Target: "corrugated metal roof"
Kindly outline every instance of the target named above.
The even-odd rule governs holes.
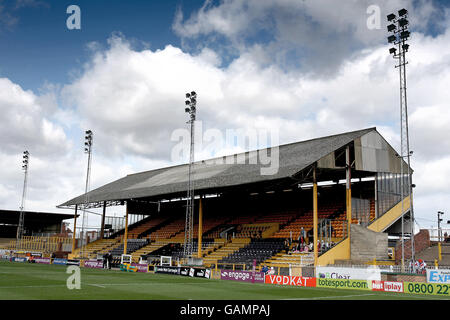
[[[216,188],[227,187],[273,180],[290,177],[306,168],[328,154],[344,146],[359,137],[369,132],[376,131],[375,127],[361,130],[299,142],[282,145],[278,147],[279,157],[279,170],[273,175],[261,175],[261,169],[267,169],[270,165],[259,162],[255,164],[249,164],[248,160],[243,164],[213,164],[214,160],[223,159],[218,158],[195,162],[194,171],[195,191]],[[129,175],[91,191],[88,193],[89,203],[137,198],[150,197],[173,194],[187,191],[189,163]],[[66,207],[85,203],[85,193],[58,206],[59,207]],[[265,153],[266,149],[262,149],[254,152]],[[277,147],[273,147],[270,152],[275,152]],[[245,156],[245,152],[236,156]]]

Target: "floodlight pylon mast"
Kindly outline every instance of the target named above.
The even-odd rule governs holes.
[[[89,196],[88,194],[90,187],[91,164],[92,156],[93,134],[91,130],[88,130],[84,133],[86,134],[85,139],[85,147],[84,152],[88,155],[87,170],[85,186],[85,202],[83,208],[82,228],[81,235],[81,239],[80,256],[84,258],[84,246],[87,245],[87,236],[85,230],[86,225],[88,221],[87,212],[86,208],[89,202]]]
[[[29,153],[28,151],[24,151],[23,156],[23,163],[22,168],[24,171],[24,179],[22,197],[20,209],[19,219],[17,231],[16,236],[16,250],[19,250],[20,248],[21,241],[23,237],[24,231],[24,206],[26,197],[27,185],[28,175],[29,157]]]
[[[408,12],[405,8],[398,11],[399,17],[394,14],[388,15],[388,20],[393,23],[387,27],[389,32],[393,32],[393,36],[388,37],[389,42],[398,46],[398,54],[395,48],[389,49],[394,58],[399,60],[399,64],[394,67],[399,69],[400,91],[400,101],[401,155],[399,156],[401,163],[401,204],[402,214],[401,218],[402,238],[402,271],[405,267],[404,263],[405,257],[404,232],[404,219],[405,211],[404,207],[405,187],[404,170],[403,165],[405,156],[407,159],[407,185],[406,196],[407,194],[410,202],[409,208],[411,225],[410,243],[411,241],[411,259],[414,263],[415,258],[414,237],[414,229],[415,223],[414,216],[412,186],[413,188],[412,180],[410,158],[412,154],[410,150],[409,139],[408,112],[407,87],[406,67],[408,63],[406,59],[406,53],[409,49],[409,45],[406,43],[410,36],[408,29],[409,24],[408,17]]]
[[[194,225],[193,227],[194,213],[194,183],[192,178],[193,174],[195,147],[194,140],[195,142],[195,134],[196,106],[196,94],[193,90],[191,93],[186,93],[186,97],[188,100],[184,101],[186,105],[185,112],[189,114],[189,119],[188,123],[190,124],[190,157],[188,177],[188,190],[187,197],[186,214],[185,229],[184,252],[184,257],[192,257],[193,253],[193,233]]]

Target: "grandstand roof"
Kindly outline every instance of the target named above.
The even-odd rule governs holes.
[[[380,136],[375,127],[371,128],[282,145],[278,147],[269,148],[271,152],[279,151],[279,169],[275,174],[263,175],[261,170],[267,169],[269,165],[262,164],[259,160],[256,164],[249,164],[250,159],[258,158],[262,151],[265,155],[268,149],[263,149],[234,155],[195,162],[194,171],[194,177],[196,194],[202,190],[210,190],[216,188],[223,188],[268,181],[272,181],[292,177],[333,152],[347,145],[356,139],[373,132]],[[187,192],[189,163],[129,175],[91,191],[87,195],[90,203],[99,203],[105,201],[117,201],[131,199],[167,196]],[[75,205],[85,204],[86,193],[59,205],[58,207],[71,207]],[[229,159],[233,164],[217,164],[217,160]],[[238,164],[235,160],[241,157],[245,158],[245,163]]]
[[[73,219],[73,214],[55,213],[48,212],[44,212],[24,211],[26,218],[28,224],[30,221],[49,222],[59,222],[63,220],[69,219]],[[0,223],[18,223],[19,219],[20,211],[16,210],[0,210]]]

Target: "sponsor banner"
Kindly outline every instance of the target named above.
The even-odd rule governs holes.
[[[84,267],[89,268],[103,268],[103,261],[101,260],[86,260],[84,263]]]
[[[180,269],[179,267],[165,266],[155,266],[155,273],[175,274],[180,274]]]
[[[437,269],[433,270],[427,269],[427,282],[429,283],[433,283],[450,284],[450,270],[441,270]]]
[[[266,275],[265,278],[265,283],[271,284],[286,285],[294,286],[309,287],[316,287],[316,278],[303,277],[297,276],[291,276],[271,275]]]
[[[13,262],[26,262],[28,261],[28,257],[14,257],[10,260]]]
[[[192,268],[190,269],[194,269],[193,276],[194,277],[206,278],[210,278],[210,272],[206,272],[211,270],[203,268]]]
[[[393,292],[404,293],[403,282],[380,281],[379,281],[372,281],[372,290],[375,291]]]
[[[247,282],[251,282],[264,283],[265,281],[264,276],[265,276],[263,272],[244,271],[222,270],[221,271],[221,279],[224,280],[230,280]]]
[[[210,269],[200,268],[186,267],[182,267],[160,266],[155,266],[155,273],[160,273],[173,274],[187,276],[193,277],[210,278]]]
[[[149,265],[145,264],[132,263],[131,266],[133,266],[137,268],[137,272],[148,272],[148,266]]]
[[[33,259],[35,263],[46,264],[50,264],[51,262],[51,258],[38,257],[34,257]]]
[[[450,297],[450,285],[445,284],[427,283],[404,282],[404,292],[406,293],[426,295],[434,295],[445,296]]]
[[[201,268],[185,267],[180,267],[180,275],[193,277],[210,278],[210,269]]]
[[[189,276],[190,274],[190,269],[192,268],[186,267],[180,267],[180,273],[178,274],[185,276]]]
[[[323,279],[338,279],[361,280],[368,280],[372,281],[374,280],[381,281],[381,271],[378,267],[360,268],[333,267],[316,267],[316,277]]]
[[[346,289],[367,290],[371,290],[370,286],[368,281],[362,280],[339,279],[316,278],[316,286],[319,287],[325,288]]]
[[[42,253],[38,252],[33,252],[29,254],[32,256],[35,257],[42,257]]]
[[[65,259],[56,258],[54,259],[53,260],[52,264],[61,265],[65,265],[67,264],[67,260]]]
[[[68,259],[66,263],[68,265],[73,265],[80,266],[80,261],[78,260],[72,259]]]

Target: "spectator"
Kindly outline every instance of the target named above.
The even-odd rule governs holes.
[[[286,253],[289,253],[289,243],[287,239],[285,239],[284,244],[284,249]]]
[[[275,275],[275,270],[273,266],[272,266],[269,271],[268,274],[271,275]]]

